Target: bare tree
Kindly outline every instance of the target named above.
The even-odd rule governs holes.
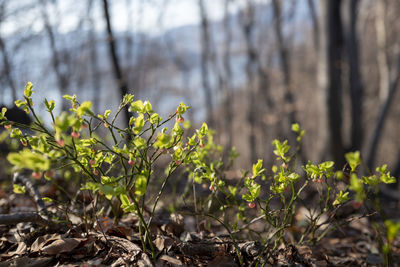
[[[386,16],[386,0],[380,1],[375,1],[375,18],[376,38],[378,47],[377,52],[377,59],[379,75],[379,96],[382,103],[387,97],[389,92],[389,88],[390,78],[388,57],[387,53],[387,49],[386,22],[385,24]]]
[[[113,33],[110,16],[108,0],[103,0],[103,4],[104,18],[106,22],[107,28],[107,38],[110,56],[112,61],[115,79],[120,92],[121,100],[128,92],[128,88],[127,83],[122,73],[120,65],[120,61],[117,54],[116,45],[116,41]],[[129,124],[129,120],[130,116],[127,107],[124,110],[126,125],[127,127]]]
[[[291,73],[289,56],[289,52],[285,43],[282,31],[282,21],[281,0],[273,0],[272,4],[274,12],[274,26],[275,34],[277,41],[277,45],[279,53],[279,59],[281,70],[283,77],[283,81],[285,90],[284,94],[284,98],[289,107],[289,123],[291,124],[296,122],[295,114],[294,101],[294,96],[292,91],[291,78]]]
[[[363,86],[360,72],[359,49],[357,27],[358,0],[350,0],[345,2],[346,4],[346,10],[348,14],[347,18],[346,33],[346,39],[347,57],[349,68],[349,83],[351,106],[351,143],[350,150],[360,150],[362,145],[363,137],[362,120],[363,109],[362,111],[363,95]]]
[[[368,150],[367,165],[370,170],[374,167],[377,151],[379,144],[381,140],[382,133],[388,116],[387,116],[394,98],[396,92],[399,86],[400,80],[400,51],[398,51],[397,60],[397,64],[393,73],[390,78],[389,83],[388,93],[385,99],[381,105],[379,109],[378,116],[374,130],[372,135],[372,139]]]
[[[224,124],[224,132],[226,137],[225,144],[225,151],[227,151],[232,147],[233,137],[233,108],[234,96],[232,90],[232,78],[231,55],[232,32],[231,21],[231,17],[229,12],[229,8],[231,4],[232,0],[225,0],[224,7],[224,15],[223,24],[225,36],[224,41],[223,63],[225,75],[221,89],[223,90],[223,94],[224,118],[223,122]]]
[[[328,1],[320,1],[322,23],[323,27],[320,27],[320,37],[319,70],[319,81],[321,93],[324,100],[321,105],[326,105],[326,111],[324,106],[322,109],[325,113],[326,119],[320,128],[324,131],[326,126],[326,131],[322,134],[327,143],[330,154],[337,165],[341,167],[344,163],[344,149],[342,135],[342,57],[344,42],[343,37],[341,13],[340,12],[342,0]]]
[[[99,91],[101,88],[100,83],[101,85],[101,75],[99,74],[98,57],[96,34],[95,29],[94,30],[95,25],[93,15],[93,0],[88,0],[87,7],[87,17],[90,25],[90,29],[88,33],[89,56],[91,72],[91,81],[92,85],[93,101],[94,103],[93,110],[98,113],[100,106],[100,97],[101,95]]]
[[[248,97],[248,109],[247,118],[249,125],[250,131],[249,138],[250,164],[256,161],[258,157],[257,150],[256,136],[257,120],[257,96],[259,92],[256,79],[256,75],[259,69],[257,57],[257,52],[253,42],[254,26],[254,7],[252,1],[248,0],[245,10],[243,10],[241,16],[243,33],[245,38],[247,58],[246,70],[248,91],[247,93]]]
[[[68,67],[68,57],[67,52],[61,53],[57,47],[56,43],[56,39],[55,32],[49,18],[47,0],[40,0],[41,6],[41,13],[44,25],[44,28],[48,38],[50,46],[51,54],[51,58],[53,69],[55,73],[58,86],[59,90],[62,95],[66,94],[68,91],[68,87],[70,83],[70,77]],[[61,108],[63,110],[68,110],[68,103],[63,100]]]
[[[318,50],[319,48],[319,38],[320,40],[319,34],[320,30],[319,29],[319,25],[316,8],[315,9],[315,4],[314,0],[309,0],[307,1],[310,13],[311,21],[312,22],[314,47]]]
[[[212,91],[210,81],[209,66],[211,54],[211,44],[210,39],[209,24],[207,16],[206,9],[204,4],[204,0],[198,0],[201,22],[201,69],[202,85],[204,92],[207,111],[206,110],[207,117],[207,121],[211,127],[215,127],[213,115],[214,111],[214,107],[212,95]]]

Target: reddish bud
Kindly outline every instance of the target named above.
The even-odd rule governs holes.
[[[105,124],[104,122],[104,127],[109,128],[109,124],[106,122]]]
[[[215,191],[216,189],[214,185],[210,185],[209,188],[210,191]]]
[[[98,175],[98,171],[96,170],[94,170],[93,173],[94,175]]]
[[[89,164],[93,166],[94,165],[96,164],[96,161],[92,159],[90,159],[89,162]]]
[[[56,141],[57,143],[60,147],[64,147],[65,145],[65,141],[62,139],[60,139]]]
[[[178,119],[177,117],[177,122],[179,123],[183,123],[184,122],[184,118],[183,117],[179,117]]]
[[[180,160],[176,160],[175,163],[176,165],[180,165],[181,163],[181,161]]]
[[[71,133],[71,136],[76,139],[80,137],[80,133],[75,131]]]
[[[200,147],[204,148],[205,144],[204,146],[204,143],[200,143]]]
[[[354,209],[358,209],[362,207],[361,206],[364,204],[362,202],[354,201],[353,200],[352,205]]]
[[[132,166],[135,164],[135,161],[131,159],[129,161],[128,159],[128,163],[131,167]]]
[[[5,125],[4,126],[5,129],[9,129],[13,126],[11,124],[7,124]]]
[[[33,172],[32,175],[32,177],[36,179],[40,179],[42,176],[43,175],[39,172]]]
[[[253,202],[249,202],[251,203],[248,203],[249,208],[253,209],[254,207],[255,209],[256,204]]]
[[[319,178],[321,179],[317,179],[316,182],[319,183],[323,183],[323,179]]]

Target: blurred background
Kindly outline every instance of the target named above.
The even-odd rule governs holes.
[[[241,155],[236,168],[247,167],[261,157],[269,166],[274,160],[271,143],[274,138],[287,139],[294,147],[296,142],[290,126],[297,121],[306,132],[299,157],[301,162],[310,159],[316,162],[334,159],[340,169],[344,164],[344,152],[360,150],[366,165],[373,170],[378,164],[387,163],[394,176],[400,175],[400,110],[398,89],[400,76],[400,1],[394,0],[213,0],[0,0],[0,103],[10,108],[16,99],[21,98],[26,82],[32,81],[35,86],[36,107],[45,116],[43,98],[52,99],[59,103],[57,112],[68,109],[68,103],[62,100],[63,94],[76,94],[80,100],[92,100],[96,112],[117,108],[122,95],[128,92],[134,94],[136,99],[149,100],[164,117],[174,112],[177,105],[182,102],[192,107],[186,118],[198,125],[204,120],[215,130],[217,142],[227,148],[234,146]]]

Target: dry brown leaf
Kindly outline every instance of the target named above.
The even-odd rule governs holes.
[[[18,266],[29,267],[31,267],[52,266],[51,262],[54,260],[51,258],[32,258],[25,256],[23,256],[23,257],[11,259],[0,263],[0,267]]]
[[[45,254],[52,255],[56,255],[62,253],[70,252],[74,249],[80,244],[83,239],[75,238],[63,238],[61,239],[55,240],[55,241],[48,245],[42,248],[41,251]]]
[[[157,235],[156,240],[155,238],[154,242],[158,250],[161,251],[162,251],[165,247],[167,251],[171,248],[174,242],[173,239],[170,238],[165,236]]]
[[[174,266],[183,266],[182,262],[179,260],[170,256],[166,255],[162,255],[159,259],[159,261],[165,261],[173,265]]]
[[[62,237],[58,234],[49,234],[47,235],[41,236],[37,238],[31,246],[31,252],[39,252],[46,244],[60,238]]]
[[[1,254],[2,259],[3,258],[7,258],[17,255],[22,255],[26,253],[27,247],[25,243],[24,242],[20,242],[19,241],[18,246],[16,250],[5,254]]]

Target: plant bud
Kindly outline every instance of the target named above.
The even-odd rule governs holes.
[[[135,164],[135,161],[131,159],[129,161],[128,159],[128,163],[131,167],[132,166]]]
[[[33,172],[32,175],[32,177],[36,179],[40,179],[42,176],[43,175],[39,172]]]
[[[71,136],[76,139],[80,137],[80,133],[75,131],[71,133]]]
[[[60,147],[64,147],[65,145],[65,141],[62,139],[60,139],[56,141],[57,143]]]
[[[255,205],[256,206],[254,202],[249,202],[251,203],[248,203],[249,208],[253,209],[254,207],[255,209]]]

